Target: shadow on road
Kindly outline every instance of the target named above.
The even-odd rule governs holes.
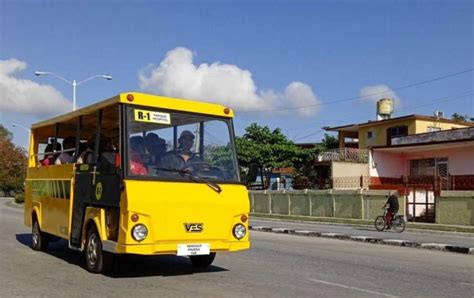
[[[175,276],[228,271],[228,269],[212,265],[204,269],[199,269],[192,266],[188,258],[171,255],[155,256],[127,255],[114,255],[114,269],[104,275],[113,278],[128,278],[154,276]],[[81,252],[70,250],[65,240],[58,240],[60,241],[50,243],[47,250],[43,253],[53,256],[66,262],[80,267],[85,270],[84,257]],[[16,234],[16,239],[20,244],[31,247],[31,233],[24,233],[22,234]]]
[[[396,233],[395,231],[391,229],[389,230],[386,229],[382,231],[377,231],[376,229],[372,228],[354,228],[354,230],[366,231],[377,232],[381,233],[383,232],[388,233],[386,232],[390,233],[391,232]]]
[[[367,231],[376,232],[378,231],[374,228],[354,228],[354,230]]]

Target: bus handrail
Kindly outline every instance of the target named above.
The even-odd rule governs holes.
[[[30,154],[30,156],[36,156],[50,154],[54,154],[66,152],[75,152],[75,148],[70,148],[72,149],[61,150],[57,150],[46,152],[34,154]]]

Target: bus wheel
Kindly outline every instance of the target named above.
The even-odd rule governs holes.
[[[96,228],[93,226],[88,231],[86,244],[85,251],[86,265],[89,272],[96,273],[102,273],[107,272],[110,268],[112,264],[112,257],[109,253],[102,251],[102,243]]]
[[[205,268],[212,264],[213,260],[215,259],[216,253],[210,253],[210,255],[205,255],[191,256],[189,257],[193,266],[199,268]]]
[[[47,235],[43,232],[41,230],[38,222],[35,217],[33,221],[32,230],[32,242],[31,246],[33,250],[42,251],[46,250],[48,246],[48,239]]]

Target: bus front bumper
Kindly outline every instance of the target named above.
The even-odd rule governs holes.
[[[104,240],[103,243],[103,250],[106,251],[119,254],[127,254],[150,255],[177,254],[177,249],[179,244],[198,244],[194,242],[172,242],[145,244],[123,244],[108,240]],[[198,243],[201,244],[210,244],[210,252],[229,252],[250,249],[250,241],[218,241],[214,240],[212,241],[203,241]]]

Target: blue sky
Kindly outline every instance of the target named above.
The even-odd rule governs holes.
[[[43,119],[45,114],[33,111],[48,110],[48,98],[53,98],[51,110],[73,97],[70,86],[52,77],[35,77],[34,70],[52,71],[69,79],[81,80],[95,74],[107,73],[113,76],[113,81],[93,80],[77,88],[78,105],[84,106],[126,91],[160,92],[169,95],[215,96],[217,102],[228,96],[237,113],[235,122],[238,135],[251,122],[282,128],[288,136],[301,142],[320,141],[322,132],[300,139],[319,130],[323,126],[342,125],[376,118],[374,100],[361,99],[338,104],[324,105],[330,101],[359,96],[363,87],[393,88],[434,78],[474,67],[474,7],[472,1],[198,1],[44,1],[10,1],[0,0],[0,60],[7,61],[17,60],[14,73],[10,73],[0,89],[13,105],[18,103],[11,95],[11,80],[15,80],[16,92],[22,92],[26,83],[24,98],[32,103],[13,110],[5,104],[0,105],[0,123],[11,128],[16,144],[27,145],[27,132],[10,126],[14,122],[26,126]],[[473,71],[462,75],[394,92],[400,103],[395,107],[395,115],[430,114],[439,109],[449,115],[455,112],[474,116]],[[323,104],[316,108],[280,113],[253,113],[248,111],[295,106],[316,103]],[[181,81],[183,87],[174,89],[152,76],[153,70],[173,81]],[[205,90],[181,90],[197,79],[209,81]],[[159,66],[168,53],[176,71],[169,71]],[[187,64],[181,61],[187,52],[177,53],[180,47],[195,54]],[[189,73],[182,79],[180,70],[187,69],[190,64],[200,69]],[[33,90],[45,91],[42,99],[31,98]],[[213,72],[198,66],[204,63],[208,66],[216,62]],[[257,90],[239,93],[253,84]],[[139,76],[141,71],[148,83],[147,88]],[[234,75],[223,79],[229,68]],[[225,80],[222,84],[212,84],[219,79]]]

